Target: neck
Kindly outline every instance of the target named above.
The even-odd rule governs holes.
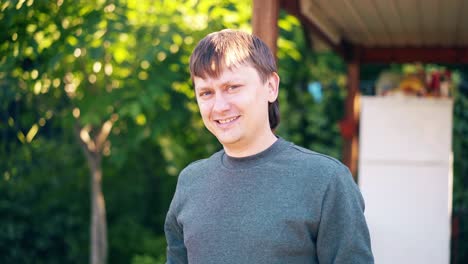
[[[257,137],[255,141],[244,144],[234,144],[228,145],[229,144],[222,145],[227,155],[238,158],[250,156],[260,153],[268,148],[276,142],[277,138],[271,130],[265,135]]]

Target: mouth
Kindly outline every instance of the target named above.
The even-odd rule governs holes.
[[[223,125],[232,123],[237,120],[240,116],[234,116],[236,117],[232,117],[224,119],[219,119],[215,120],[215,122],[221,125]]]

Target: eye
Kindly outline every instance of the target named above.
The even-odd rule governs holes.
[[[228,87],[228,91],[232,91],[237,89],[240,88],[240,85],[231,85],[229,86]]]
[[[212,93],[212,91],[206,90],[199,92],[199,97],[207,97],[211,95]]]

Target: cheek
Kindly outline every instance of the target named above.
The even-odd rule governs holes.
[[[198,103],[199,110],[202,117],[203,118],[208,118],[211,112],[211,105],[205,102],[201,102],[203,103]]]
[[[254,101],[250,103],[255,106],[256,104],[257,108],[261,108],[266,105],[267,107],[269,98],[268,88],[266,87],[262,87],[256,91],[255,98],[251,98],[252,101]]]

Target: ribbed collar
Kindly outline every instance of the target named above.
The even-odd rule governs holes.
[[[232,157],[228,155],[223,151],[221,157],[221,162],[224,167],[231,169],[240,169],[240,170],[253,167],[263,163],[267,161],[272,157],[273,157],[284,149],[290,143],[279,137],[270,147],[263,151],[254,155],[249,156],[245,157]]]

